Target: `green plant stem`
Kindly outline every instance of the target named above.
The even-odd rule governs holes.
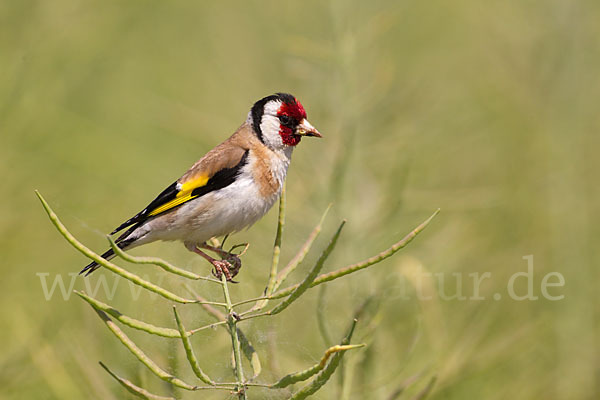
[[[136,275],[125,270],[106,260],[85,246],[74,237],[66,228],[39,192],[35,191],[36,194],[40,200],[51,221],[60,233],[73,247],[92,260],[118,275],[134,283],[165,298],[182,304],[189,303],[193,303],[196,301],[183,298],[159,286],[147,281]]]
[[[109,329],[128,350],[143,364],[153,373],[161,379],[183,389],[192,391],[200,389],[196,386],[190,385],[178,378],[170,374],[161,368],[142,351],[118,326],[109,318],[107,314],[100,310],[94,309]]]
[[[391,256],[411,242],[414,238],[426,228],[431,221],[440,211],[438,208],[431,216],[403,238],[403,239],[393,245],[389,248],[374,256],[365,260],[339,269],[331,272],[319,275],[309,286],[312,287],[331,281],[363,269],[380,262]],[[274,299],[285,297],[294,292],[300,285],[299,283],[273,293],[269,298]]]
[[[190,334],[193,334],[200,331],[213,328],[222,325],[226,325],[227,321],[225,320],[221,320],[223,321],[220,321],[197,328],[190,330]]]
[[[289,374],[270,386],[273,388],[283,388],[295,383],[305,380],[324,369],[330,357],[336,353],[358,348],[366,346],[364,344],[358,344],[354,345],[336,345],[328,348],[319,363],[305,370],[293,374]]]
[[[258,302],[250,309],[244,313],[260,311],[267,305],[269,300],[274,299],[269,295],[277,290],[290,273],[294,271],[303,260],[317,237],[321,231],[324,220],[332,205],[330,203],[320,220],[296,255],[290,261],[285,268],[278,272],[271,288],[270,285],[273,274],[277,269],[272,266],[269,283],[266,288],[263,296],[238,302],[233,304],[234,307],[244,304]],[[282,215],[282,210],[285,210],[285,201],[282,206],[280,203],[280,215],[278,221],[278,227],[273,254],[274,256],[273,261],[275,261],[275,256],[277,253],[277,264],[279,261],[279,252],[278,247],[281,243],[281,235],[283,228],[285,214]]]
[[[247,315],[245,314],[249,312],[248,310],[246,313],[239,314],[240,316],[240,322],[256,318],[261,317],[272,315],[270,311],[268,311],[256,314]]]
[[[217,389],[233,391],[239,400],[247,399],[247,387],[261,387],[276,389],[313,378],[306,386],[293,395],[291,399],[305,399],[320,389],[330,378],[339,365],[346,350],[364,346],[349,344],[356,325],[356,318],[340,345],[330,347],[319,363],[305,370],[287,375],[274,384],[247,382],[243,370],[242,355],[247,357],[254,371],[253,381],[261,372],[260,360],[256,351],[238,326],[239,322],[280,313],[300,297],[310,288],[336,279],[376,264],[391,256],[411,242],[430,222],[439,213],[439,209],[424,222],[391,247],[368,259],[324,274],[320,274],[329,256],[335,247],[345,222],[343,221],[313,267],[301,283],[279,290],[280,286],[304,259],[321,230],[328,208],[301,248],[284,269],[278,272],[285,219],[285,186],[280,199],[277,231],[273,250],[271,267],[264,295],[253,299],[232,303],[227,281],[224,275],[218,280],[201,276],[170,264],[159,258],[132,256],[120,249],[109,236],[108,241],[116,254],[124,260],[136,264],[154,264],[168,272],[191,280],[204,280],[220,284],[223,289],[224,302],[207,301],[188,288],[197,300],[191,300],[179,296],[132,273],[104,259],[77,240],[65,227],[39,192],[35,191],[51,221],[60,233],[73,247],[92,260],[118,275],[169,300],[180,303],[198,303],[219,321],[188,331],[174,306],[174,313],[178,330],[159,327],[124,315],[114,308],[81,292],[74,292],[90,304],[109,329],[132,354],[156,376],[176,387],[192,391],[203,389]],[[146,355],[111,319],[109,315],[124,325],[158,336],[170,338],[181,338],[187,358],[196,376],[209,386],[190,385],[162,368]],[[193,350],[189,337],[195,333],[221,324],[229,331],[233,350],[235,382],[229,383],[215,382],[202,371]],[[139,397],[152,400],[169,400],[172,398],[155,395],[110,371],[105,365],[101,364],[106,371],[130,392]],[[415,398],[420,400],[429,394],[436,380],[432,380]],[[260,312],[271,300],[286,297],[283,301],[269,311]],[[240,314],[234,313],[234,307],[253,302],[255,306]],[[226,315],[212,306],[223,307],[228,311]],[[346,398],[351,383],[345,386]],[[320,323],[324,324],[324,315],[320,315]],[[319,300],[323,301],[323,291]]]
[[[280,256],[282,239],[285,222],[286,196],[285,184],[284,182],[282,189],[280,197],[279,205],[278,222],[276,235],[275,242],[273,247],[272,262],[269,278],[266,290],[266,296],[270,295],[273,290],[277,276],[278,269]]]
[[[241,348],[244,355],[248,360],[253,370],[253,375],[251,379],[255,379],[260,374],[262,367],[258,354],[250,341],[236,323],[237,332]],[[206,311],[217,320],[229,331],[230,327],[227,324],[227,316],[222,312],[207,304],[202,304],[203,298],[195,292],[192,288],[185,284],[187,290],[195,297]],[[241,322],[242,318],[236,322]],[[249,385],[247,381],[245,385]]]
[[[237,328],[237,320],[234,315],[233,308],[228,288],[227,280],[224,273],[221,277],[223,285],[222,285],[228,313],[227,320],[231,337],[234,356],[235,368],[237,383],[236,387],[238,399],[243,400],[247,399],[244,378],[240,347],[240,343]]]
[[[317,391],[328,381],[339,365],[345,352],[336,352],[331,359],[325,368],[316,376],[312,382],[293,395],[289,400],[302,400],[307,398]],[[341,342],[341,346],[349,345],[358,320],[354,319],[347,334]]]
[[[214,386],[215,382],[205,373],[202,370],[200,366],[189,339],[189,335],[186,331],[183,323],[179,315],[175,306],[173,306],[174,315],[176,320],[177,325],[187,358],[193,371],[198,378],[205,383]]]
[[[285,309],[305,292],[311,285],[321,270],[325,262],[335,247],[338,239],[346,222],[344,219],[335,233],[326,249],[324,250],[312,269],[303,281],[297,285],[288,298],[272,309],[269,313],[273,315],[277,314]]]
[[[306,255],[309,251],[322,229],[322,226],[327,215],[333,204],[329,204],[316,227],[312,231],[307,239],[296,255],[292,258],[285,268],[278,273],[276,281],[273,290],[277,290],[289,275],[292,271],[293,272],[304,259]]]
[[[272,297],[266,296],[261,296],[259,297],[253,298],[240,301],[232,304],[232,305],[234,308],[244,304],[253,303],[262,300],[268,300],[272,299]]]
[[[123,386],[132,394],[143,399],[150,400],[177,400],[172,397],[166,397],[155,395],[125,379],[117,375],[110,370],[106,365],[101,362],[99,363],[103,369]]]
[[[89,296],[82,292],[73,291],[79,296],[88,303],[95,309],[100,310],[105,312],[123,324],[132,328],[140,330],[158,336],[172,338],[180,338],[180,334],[177,330],[168,328],[158,327],[153,325],[127,316],[122,314],[117,310],[111,306]],[[187,333],[191,335],[191,332]]]
[[[253,311],[257,311],[262,309],[267,305],[269,296],[275,289],[276,282],[278,275],[278,268],[280,256],[283,231],[285,223],[286,194],[285,189],[285,182],[280,197],[277,229],[272,256],[272,262],[268,281],[264,293],[263,299],[259,300],[252,308]]]
[[[158,266],[168,272],[193,280],[202,280],[221,284],[222,281],[211,278],[201,276],[191,272],[172,265],[164,260],[156,257],[136,257],[127,253],[117,246],[113,239],[108,235],[107,238],[111,247],[117,256],[128,262],[136,264],[150,264]]]
[[[403,238],[392,246],[384,251],[364,261],[347,266],[331,272],[319,275],[308,287],[314,287],[352,273],[361,270],[378,263],[391,256],[407,245],[420,233],[428,226],[431,221],[440,211],[438,208],[431,216]],[[280,290],[268,296],[263,296],[238,302],[233,304],[234,307],[245,304],[254,302],[260,300],[272,300],[285,297],[294,292],[302,283],[299,283]],[[243,315],[260,310],[260,308],[256,306],[240,314]],[[257,314],[260,316],[266,314]],[[284,268],[280,274],[284,272]],[[276,282],[276,288],[278,287]]]

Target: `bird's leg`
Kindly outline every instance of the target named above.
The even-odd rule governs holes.
[[[206,243],[203,243],[198,245],[198,247],[211,251],[212,251],[220,255],[224,259],[233,255],[235,255],[231,253],[226,251],[221,247],[218,247],[210,245]]]
[[[203,243],[197,246],[199,247],[214,252],[220,255],[223,260],[229,263],[229,270],[233,277],[237,275],[242,265],[241,259],[238,257],[245,252],[245,248],[239,255],[231,252],[236,246],[233,247],[229,252],[222,249],[222,247],[211,246],[206,243]]]
[[[229,261],[225,260],[217,260],[211,257],[205,253],[195,246],[189,246],[188,249],[201,256],[213,265],[214,267],[213,275],[219,279],[221,278],[222,274],[225,274],[226,279],[230,282],[234,282],[232,278],[239,272],[239,266],[230,270],[232,265]]]

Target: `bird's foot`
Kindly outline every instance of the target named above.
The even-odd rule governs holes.
[[[239,272],[241,268],[242,264],[241,260],[237,255],[233,254],[231,254],[231,255],[223,260],[229,264],[229,272],[231,273],[232,277],[235,277]]]
[[[236,276],[241,268],[242,262],[240,258],[246,251],[249,245],[247,243],[235,245],[228,252],[221,247],[213,246],[204,243],[199,246],[200,248],[217,253],[222,259],[221,261],[207,258],[203,252],[201,255],[212,263],[215,268],[213,272],[214,276],[220,279],[222,273],[224,273],[228,281],[235,282],[231,279]],[[239,247],[243,247],[242,251],[238,253],[232,252]],[[196,253],[200,254],[200,250],[196,250]]]
[[[191,251],[201,256],[213,265],[214,269],[212,272],[215,277],[220,279],[224,274],[228,282],[237,283],[233,279],[238,273],[242,265],[240,258],[236,254],[224,252],[228,255],[221,260],[218,260],[205,253],[197,247],[193,245],[185,246]]]
[[[215,260],[212,263],[215,268],[212,274],[219,279],[221,279],[221,274],[224,273],[228,281],[234,283],[239,283],[232,279],[237,275],[242,265],[241,259],[236,254],[230,253],[226,253],[229,254],[221,260]]]
[[[233,283],[239,283],[233,280],[233,278],[239,271],[240,266],[241,268],[241,262],[239,266],[232,265],[228,260],[214,260],[210,263],[214,266],[214,270],[212,272],[215,277],[220,280],[224,274],[227,281]]]

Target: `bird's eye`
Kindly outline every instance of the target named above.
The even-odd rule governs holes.
[[[289,125],[291,122],[291,118],[287,115],[280,115],[279,118],[280,122],[284,125]]]

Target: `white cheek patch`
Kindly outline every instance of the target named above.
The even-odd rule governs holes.
[[[263,115],[269,115],[276,116],[278,111],[282,104],[283,103],[279,100],[274,100],[265,104],[264,108]]]
[[[282,104],[281,101],[270,101],[265,105],[263,115],[260,126],[263,138],[266,144],[274,148],[278,148],[284,146],[279,132],[280,126],[280,122],[277,116],[277,113]]]

